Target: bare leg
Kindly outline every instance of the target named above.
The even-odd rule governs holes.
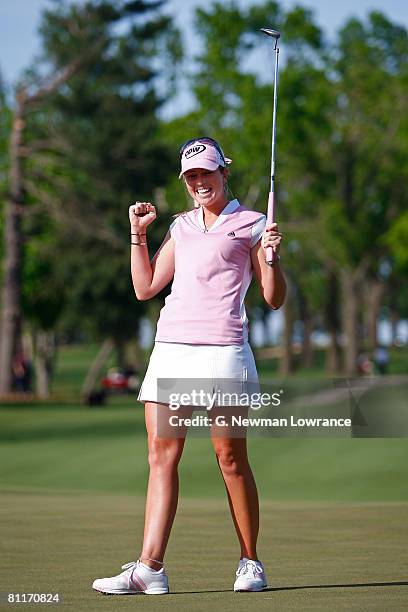
[[[259,505],[257,489],[252,471],[248,461],[246,437],[229,437],[225,427],[221,431],[216,427],[212,427],[212,440],[218,464],[226,487],[230,509],[241,548],[241,558],[245,557],[258,560],[256,546],[259,528]]]
[[[148,560],[155,559],[162,563],[177,508],[179,487],[178,470],[178,465],[183,451],[187,429],[177,428],[177,435],[182,437],[158,437],[158,416],[165,419],[173,413],[167,405],[145,402],[145,419],[148,438],[148,448],[150,472],[149,477],[146,503],[144,535],[141,560],[154,569],[161,569],[162,565]],[[192,410],[188,408],[182,408],[177,411],[179,417],[183,411],[183,416],[190,416]]]

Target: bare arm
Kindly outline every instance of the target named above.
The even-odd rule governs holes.
[[[137,203],[129,208],[129,215],[131,226],[131,242],[136,243],[131,246],[131,274],[134,288],[137,299],[142,300],[147,300],[154,296],[158,293],[170,282],[174,275],[174,243],[168,231],[162,244],[150,263],[147,245],[146,227],[156,218],[156,212],[153,206],[149,203]]]
[[[263,297],[266,303],[273,309],[278,309],[283,305],[286,294],[286,281],[278,261],[275,260],[273,267],[265,263],[265,251],[268,246],[272,246],[275,253],[278,253],[282,236],[278,231],[278,224],[274,224],[265,230],[262,240],[258,241],[251,250],[251,258],[253,269]]]

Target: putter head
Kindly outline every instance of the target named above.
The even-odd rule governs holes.
[[[280,38],[280,36],[281,36],[279,31],[265,28],[261,28],[260,32],[261,31],[270,36],[276,39],[276,40]]]

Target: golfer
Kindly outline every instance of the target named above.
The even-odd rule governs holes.
[[[218,142],[210,138],[196,138],[185,143],[180,151],[181,167],[180,175],[194,203],[194,209],[177,215],[153,260],[149,262],[147,230],[156,218],[156,209],[151,203],[137,202],[129,208],[131,232],[131,274],[136,295],[139,300],[146,300],[155,296],[173,280],[171,290],[160,313],[154,347],[138,399],[144,402],[150,472],[147,493],[143,546],[138,560],[122,566],[123,572],[117,576],[94,580],[93,589],[108,594],[163,594],[169,592],[168,580],[164,566],[164,557],[178,502],[178,466],[182,453],[188,428],[181,417],[191,416],[194,404],[181,406],[177,411],[161,394],[160,379],[172,379],[176,390],[179,378],[200,380],[204,386],[218,391],[227,381],[245,391],[250,381],[257,384],[258,378],[252,351],[248,343],[248,325],[244,305],[244,298],[254,273],[264,300],[274,310],[284,303],[286,284],[279,262],[279,249],[282,237],[276,224],[267,227],[265,215],[248,209],[235,199],[229,201],[227,182],[231,160],[226,158]],[[232,516],[240,546],[240,557],[234,585],[234,591],[260,591],[268,585],[263,563],[258,559],[256,546],[259,526],[259,509],[257,489],[248,460],[245,435],[237,437],[233,431],[213,424],[210,430],[215,454],[226,488]],[[158,431],[160,423],[167,422],[176,415],[181,424],[173,435],[164,436]],[[273,267],[265,263],[265,249],[272,246],[275,255]],[[208,414],[221,410],[221,404],[215,403],[211,410],[202,409]],[[241,406],[229,410],[243,411]]]

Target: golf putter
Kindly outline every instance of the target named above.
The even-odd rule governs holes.
[[[267,217],[267,225],[274,223],[275,219],[275,152],[276,130],[277,93],[278,85],[278,64],[279,54],[278,41],[280,37],[280,32],[271,29],[263,28],[260,30],[275,40],[274,53],[275,51],[274,80],[273,113],[272,130],[271,164],[270,189],[268,198]],[[271,246],[266,249],[266,263],[271,266],[272,266],[276,257]]]

